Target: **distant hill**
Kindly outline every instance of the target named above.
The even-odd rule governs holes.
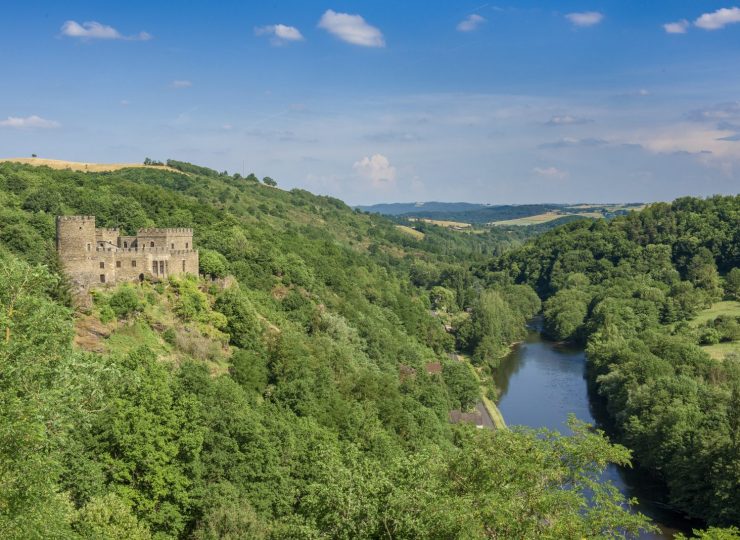
[[[425,203],[396,203],[357,207],[368,212],[407,218],[420,218],[441,221],[446,221],[479,225],[493,224],[500,225],[538,225],[551,222],[559,224],[566,218],[609,218],[628,213],[631,210],[637,210],[645,206],[640,203],[618,204],[579,204],[575,205],[557,204],[488,205],[469,203],[452,203],[429,202]]]
[[[365,206],[357,206],[356,208],[367,212],[393,216],[405,215],[423,217],[421,213],[454,212],[464,212],[478,210],[486,207],[487,205],[472,203],[460,202],[456,203],[438,202],[418,202],[414,203],[396,203],[380,204]]]

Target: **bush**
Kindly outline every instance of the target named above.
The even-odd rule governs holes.
[[[702,345],[713,345],[719,343],[721,338],[719,332],[715,328],[707,327],[702,330],[699,337],[699,343]]]
[[[163,332],[162,336],[165,342],[169,344],[174,346],[176,343],[177,336],[176,331],[172,328],[168,328]]]
[[[132,287],[125,286],[116,291],[109,299],[108,304],[118,319],[125,318],[134,313],[140,310],[140,304],[137,293]]]

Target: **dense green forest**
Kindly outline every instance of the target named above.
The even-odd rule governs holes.
[[[542,298],[546,331],[553,339],[586,342],[591,384],[604,401],[622,443],[634,451],[638,463],[666,482],[672,506],[716,525],[740,524],[740,354],[740,225],[740,196],[716,197],[707,199],[683,198],[669,204],[661,203],[613,221],[578,222],[559,227],[477,269],[477,276],[488,284],[513,282],[532,286]],[[720,342],[727,345],[720,356],[707,354]]]
[[[540,309],[539,299],[530,286],[489,282],[472,274],[469,263],[483,264],[501,249],[491,238],[470,236],[462,242],[450,232],[430,228],[422,240],[409,235],[384,218],[352,210],[339,200],[295,190],[288,192],[241,177],[169,161],[180,173],[152,168],[93,174],[0,164],[0,538],[198,538],[616,538],[650,527],[645,517],[632,513],[615,488],[598,481],[607,463],[629,464],[630,452],[574,420],[571,436],[524,430],[482,430],[448,423],[449,410],[470,408],[478,398],[481,377],[495,367],[497,356],[522,335],[525,319]],[[111,288],[94,293],[91,304],[74,304],[53,245],[57,214],[96,215],[98,225],[133,232],[140,227],[193,227],[200,254],[202,276]],[[456,347],[469,352],[478,368],[448,358]],[[426,366],[437,361],[442,373],[427,373]]]

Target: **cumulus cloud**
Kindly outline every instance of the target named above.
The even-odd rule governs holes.
[[[171,84],[172,87],[177,89],[188,88],[192,87],[192,82],[188,80],[173,80]]]
[[[323,14],[317,26],[327,31],[345,42],[356,45],[368,47],[385,47],[384,37],[379,29],[368,24],[362,16],[335,12],[330,9]]]
[[[279,24],[255,27],[255,35],[260,36],[270,36],[270,42],[274,45],[282,45],[290,42],[303,41],[304,37],[296,27]]]
[[[36,115],[32,115],[27,117],[9,117],[5,120],[0,121],[0,127],[6,127],[20,129],[51,129],[60,127],[60,123],[55,121],[45,119]]]
[[[673,34],[683,34],[687,32],[689,26],[689,22],[685,19],[677,21],[664,24],[663,27],[666,33]]]
[[[387,157],[381,154],[375,154],[370,157],[364,157],[360,160],[354,163],[353,168],[361,177],[370,181],[373,187],[385,187],[395,184],[396,178],[396,171],[395,167],[391,165]]]
[[[553,166],[550,166],[545,168],[537,167],[533,168],[533,172],[541,176],[545,177],[563,179],[568,176],[568,172],[557,168]]]
[[[487,20],[485,18],[477,14],[471,14],[459,23],[456,27],[457,30],[461,32],[470,32],[475,30]]]
[[[72,20],[68,20],[61,26],[61,35],[86,40],[99,39],[116,40],[145,41],[149,40],[153,37],[149,33],[141,31],[137,34],[127,36],[122,34],[117,30],[111,26],[94,21],[85,22],[81,24]]]
[[[731,8],[722,8],[710,13],[703,14],[694,21],[695,26],[707,30],[715,30],[723,28],[727,25],[736,23],[740,23],[740,7],[733,7]]]
[[[588,12],[578,12],[570,13],[564,16],[574,25],[581,27],[590,27],[599,24],[604,19],[604,15],[602,13],[594,11]]]
[[[555,115],[550,118],[545,124],[551,126],[576,125],[589,123],[593,121],[593,120],[586,118],[569,115]]]

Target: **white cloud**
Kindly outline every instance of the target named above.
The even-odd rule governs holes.
[[[318,27],[323,29],[334,35],[345,42],[366,47],[385,47],[385,42],[382,34],[379,29],[370,25],[364,20],[362,16],[335,12],[329,8],[323,15],[318,23]]]
[[[578,12],[570,13],[564,16],[575,26],[584,27],[590,27],[599,24],[604,19],[604,15],[599,12],[592,11],[590,12]]]
[[[387,157],[381,154],[375,154],[370,157],[364,157],[360,160],[354,163],[353,168],[360,176],[371,181],[372,187],[384,187],[393,185],[396,180],[396,171],[395,167],[391,165]]]
[[[172,87],[175,88],[179,89],[184,88],[188,88],[192,87],[192,82],[188,80],[173,80],[171,84]]]
[[[36,115],[32,115],[24,118],[22,117],[9,117],[5,120],[0,121],[0,127],[7,127],[19,129],[51,129],[60,127],[60,123],[42,118]]]
[[[463,32],[470,32],[475,30],[487,20],[485,18],[477,14],[471,14],[459,23],[456,27],[457,30]]]
[[[694,25],[705,30],[715,30],[720,29],[729,24],[740,23],[740,7],[733,7],[731,8],[722,8],[710,13],[703,14],[694,21]]]
[[[280,24],[274,24],[255,28],[255,34],[259,36],[266,35],[271,36],[270,42],[274,45],[282,45],[290,42],[301,41],[305,40],[300,31],[296,27]]]
[[[541,176],[553,178],[565,179],[568,175],[568,172],[564,171],[553,166],[550,166],[545,168],[535,167],[533,170],[533,172]]]
[[[117,30],[111,26],[102,24],[95,21],[85,22],[81,24],[69,19],[62,26],[61,31],[62,35],[85,40],[96,39],[142,41],[150,40],[152,37],[149,33],[141,31],[139,34],[127,36],[123,35]]]
[[[575,125],[584,124],[592,122],[592,120],[587,118],[578,117],[570,115],[557,115],[552,117],[546,124],[547,125],[555,126],[568,125]]]
[[[673,34],[683,34],[687,32],[689,26],[689,22],[685,19],[683,19],[678,21],[664,24],[663,27],[666,33]]]

